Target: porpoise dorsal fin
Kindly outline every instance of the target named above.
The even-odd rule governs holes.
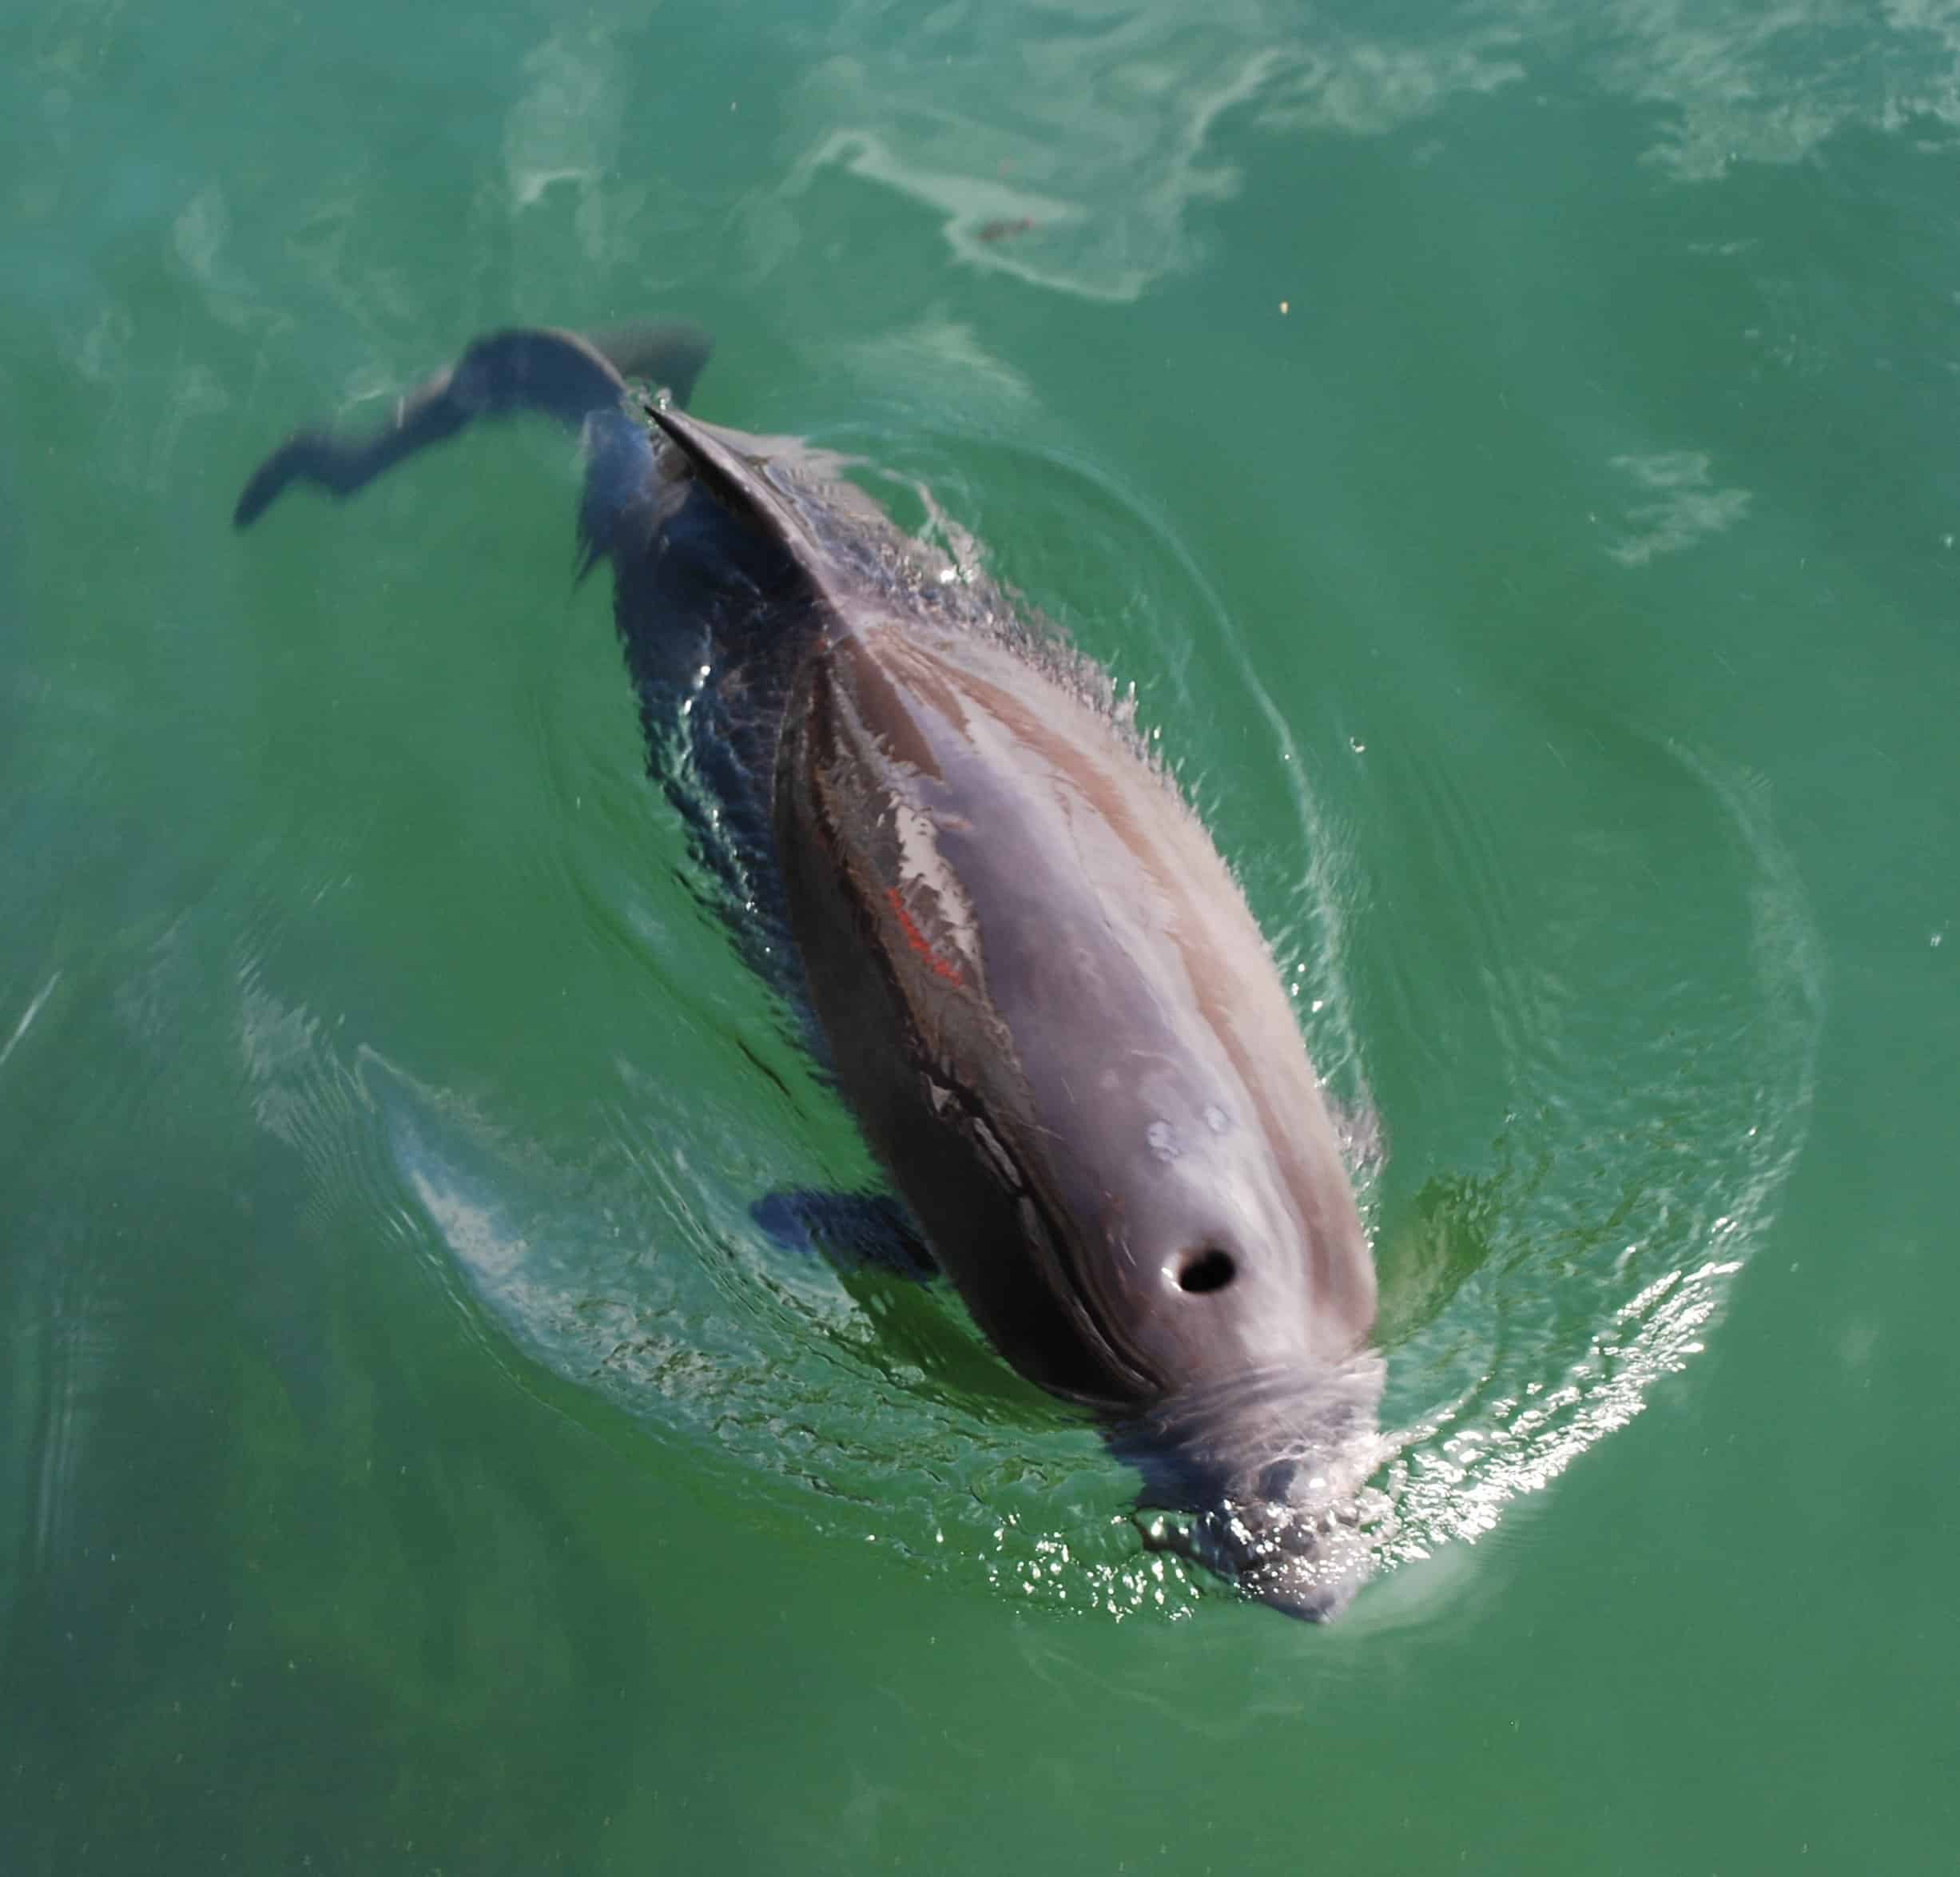
[[[846,635],[877,606],[881,575],[868,563],[884,554],[885,579],[893,556],[912,551],[884,508],[845,474],[856,459],[789,438],[761,437],[706,423],[668,407],[648,404],[647,416],[728,510],[749,521],[781,550],[832,617],[834,631]]]

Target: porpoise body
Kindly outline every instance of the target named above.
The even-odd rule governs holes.
[[[929,1253],[1002,1356],[1035,1384],[1090,1410],[1163,1512],[1146,1537],[1200,1559],[1275,1607],[1320,1618],[1344,1602],[1363,1569],[1353,1498],[1374,1456],[1376,1275],[1336,1129],[1266,941],[1207,831],[1111,702],[1103,674],[1024,619],[993,582],[908,536],[821,451],[704,424],[683,408],[709,348],[689,328],[593,337],[536,329],[490,335],[363,439],[306,431],[287,440],[250,479],[235,519],[248,526],[296,480],[342,495],[478,418],[538,411],[578,430],[586,459],[579,531],[586,566],[606,560],[654,767],[718,876],[744,954],[813,1018],[813,1041],[904,1200]]]

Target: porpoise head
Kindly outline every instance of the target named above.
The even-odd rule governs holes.
[[[1055,1314],[1075,1327],[1078,1358],[1095,1382],[1077,1390],[1098,1408],[1112,1450],[1142,1474],[1144,1541],[1203,1565],[1275,1609],[1315,1621],[1338,1614],[1367,1573],[1368,1545],[1359,1527],[1356,1500],[1379,1454],[1377,1417],[1385,1370],[1367,1344],[1375,1297],[1374,1271],[1345,1169],[1317,1131],[1318,1110],[1306,1106],[1276,1126],[1246,1087],[1211,1061],[1207,1035],[1195,1032],[1176,1058],[1132,1059],[1087,1111],[1053,1108],[1039,1131],[995,1123],[1031,1177],[1022,1215]],[[1284,1032],[1268,1052],[1284,1056]]]

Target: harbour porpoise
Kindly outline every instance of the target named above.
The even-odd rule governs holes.
[[[288,438],[249,479],[234,515],[246,527],[297,481],[341,497],[479,419],[535,412],[571,426],[583,443],[581,566],[610,565],[617,622],[656,773],[686,818],[698,855],[729,887],[730,926],[745,956],[807,1015],[811,1040],[904,1203],[861,1201],[915,1234],[1003,1358],[1038,1386],[1087,1409],[1143,1481],[1146,1541],[1202,1561],[1267,1604],[1311,1619],[1334,1613],[1363,1573],[1354,1496],[1372,1464],[1382,1365],[1370,1350],[1376,1277],[1338,1132],[1267,944],[1207,829],[1112,702],[1103,673],[1028,620],[995,583],[905,534],[825,452],[699,421],[686,408],[710,345],[693,328],[668,326],[590,336],[538,328],[484,336],[364,436],[311,429]],[[811,1195],[834,1223],[861,1201]]]

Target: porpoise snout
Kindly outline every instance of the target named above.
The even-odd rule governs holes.
[[[1353,1506],[1312,1508],[1283,1502],[1238,1503],[1228,1500],[1216,1507],[1183,1517],[1159,1513],[1143,1519],[1141,1528],[1146,1548],[1182,1556],[1232,1581],[1248,1597],[1306,1621],[1328,1621],[1345,1609],[1369,1573],[1368,1549]]]
[[[1308,1381],[1268,1372],[1241,1377],[1229,1385],[1179,1396],[1109,1434],[1112,1448],[1143,1474],[1139,1522],[1146,1547],[1179,1555],[1234,1582],[1246,1596],[1307,1621],[1326,1621],[1344,1609],[1370,1571],[1371,1549],[1358,1512],[1359,1493],[1382,1450],[1374,1416],[1383,1373],[1378,1358],[1365,1354],[1336,1372]]]

